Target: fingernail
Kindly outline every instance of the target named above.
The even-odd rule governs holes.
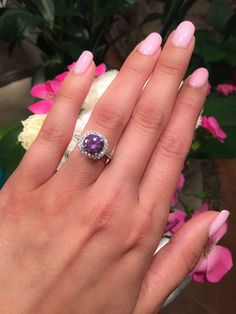
[[[159,49],[162,42],[162,40],[161,36],[157,33],[153,32],[154,33],[149,34],[140,44],[138,48],[139,52],[145,55],[154,55],[158,50]]]
[[[226,210],[222,210],[215,219],[212,223],[209,228],[208,233],[209,238],[210,238],[217,232],[218,232],[227,220],[230,214],[230,212]]]
[[[73,68],[74,73],[78,74],[82,74],[86,72],[86,71],[89,67],[90,66],[93,59],[93,54],[89,51],[84,51],[80,56],[78,60],[76,62]]]
[[[175,47],[184,48],[186,48],[191,41],[195,31],[195,28],[193,24],[189,21],[185,21],[181,23],[180,23],[176,29],[174,33],[172,38],[172,42]]]
[[[200,87],[204,85],[208,80],[209,74],[207,69],[202,67],[203,68],[199,68],[193,72],[190,76],[188,80],[189,85],[191,85],[193,87]]]

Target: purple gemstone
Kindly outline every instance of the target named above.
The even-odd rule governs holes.
[[[88,153],[93,155],[101,153],[104,147],[104,141],[99,135],[95,134],[90,134],[86,136],[82,144],[83,150]]]

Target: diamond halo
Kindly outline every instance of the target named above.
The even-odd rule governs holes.
[[[91,159],[99,159],[106,155],[110,160],[112,158],[111,157],[108,151],[109,145],[108,141],[105,136],[100,133],[96,131],[90,130],[79,136],[75,136],[75,137],[78,141],[78,146],[81,152]]]

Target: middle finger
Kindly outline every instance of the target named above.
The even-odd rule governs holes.
[[[166,125],[171,113],[181,81],[184,76],[192,54],[194,46],[194,33],[195,29],[193,23],[186,21],[180,24],[175,31],[169,37],[159,58],[150,80],[144,90],[138,102],[128,125],[115,151],[113,164],[106,170],[118,173],[123,177],[140,182],[144,170],[155,146]]]

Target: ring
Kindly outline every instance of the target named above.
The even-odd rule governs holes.
[[[81,152],[91,159],[99,159],[105,156],[110,160],[112,159],[112,155],[110,154],[108,150],[109,146],[109,143],[105,136],[100,133],[96,131],[88,131],[81,135],[75,135],[74,137],[78,140],[78,144],[77,144]]]

